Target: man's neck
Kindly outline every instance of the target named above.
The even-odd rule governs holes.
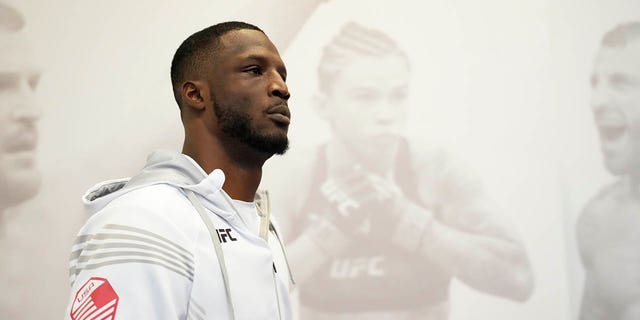
[[[262,174],[262,166],[266,158],[253,152],[247,147],[238,147],[238,143],[225,145],[219,141],[211,141],[208,143],[194,143],[188,139],[185,139],[182,152],[196,161],[208,174],[217,169],[221,169],[225,175],[225,181],[222,189],[233,199],[250,202],[254,200],[255,194],[260,183]]]
[[[255,195],[259,184],[260,184],[262,173],[262,169],[261,167],[253,169],[241,168],[243,167],[237,168],[232,167],[228,169],[221,168],[225,175],[225,182],[223,186],[223,189],[232,199],[250,202],[254,201]]]

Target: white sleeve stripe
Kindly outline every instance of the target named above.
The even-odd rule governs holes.
[[[74,258],[75,253],[77,257],[77,252],[86,246],[87,243],[94,239],[102,240],[107,239],[105,235],[121,235],[122,239],[139,240],[165,248],[172,251],[188,260],[192,255],[189,250],[170,240],[155,233],[145,230],[128,226],[113,224],[106,224],[103,229],[108,229],[129,232],[127,233],[121,233],[103,232],[95,234],[87,234],[79,235],[74,242],[73,247],[80,247],[73,251],[71,258]]]
[[[189,319],[192,320],[204,320],[204,318],[198,315],[190,310],[189,313]]]
[[[189,319],[196,320],[202,320],[205,319],[201,316],[196,312],[195,313],[195,309],[189,309],[188,312]]]
[[[195,313],[195,309],[190,309],[188,312],[190,318],[194,320],[204,320],[205,318],[201,315],[196,312]]]
[[[143,242],[144,243],[165,249],[178,255],[184,259],[191,262],[192,260],[192,254],[187,251],[183,251],[181,252],[165,244],[155,240],[140,236],[136,235],[123,234],[115,233],[100,233],[93,235],[90,241],[91,243],[95,240],[123,240]],[[81,249],[76,250],[71,254],[71,259],[79,255],[79,250],[83,250],[86,245]]]
[[[128,231],[141,234],[146,235],[150,237],[155,238],[168,244],[169,245],[174,247],[177,251],[182,252],[190,255],[189,250],[188,250],[174,242],[171,241],[155,233],[142,229],[134,227],[122,225],[112,224],[108,224],[103,227],[106,229],[118,230],[123,231]]]
[[[188,274],[182,270],[177,269],[171,266],[169,266],[161,262],[149,259],[138,259],[131,258],[127,259],[114,259],[98,263],[88,264],[83,267],[77,268],[75,275],[79,274],[82,270],[88,270],[97,269],[105,266],[121,264],[134,263],[142,263],[155,265],[163,267],[180,275],[186,278],[191,281],[193,281],[193,276]]]
[[[103,243],[94,243],[87,245],[84,249],[75,251],[72,254],[71,261],[78,260],[78,262],[87,261],[87,257],[94,257],[95,255],[89,255],[87,251],[102,252],[109,252],[108,249],[138,249],[163,255],[165,257],[180,264],[189,269],[193,269],[193,261],[184,259],[173,252],[163,250],[155,247],[142,244],[125,242],[105,242]]]
[[[188,308],[189,315],[197,320],[201,320],[205,318],[206,313],[204,312],[203,308],[198,305],[192,300],[190,300],[189,305],[189,310]]]
[[[73,246],[80,244],[87,241],[91,239],[92,235],[81,235],[77,236],[73,244]]]
[[[89,263],[93,260],[105,258],[110,258],[110,259],[123,257],[152,258],[162,261],[178,270],[181,270],[189,274],[192,278],[193,274],[193,267],[191,266],[184,267],[177,263],[173,260],[167,259],[162,256],[152,252],[134,251],[116,251],[110,252],[97,253],[90,255],[85,256],[85,255],[80,256],[77,262],[76,267],[81,269],[81,263]],[[75,274],[77,275],[79,271],[76,269]]]
[[[120,256],[136,256],[149,257],[166,262],[174,266],[178,269],[185,270],[188,274],[193,275],[194,266],[192,261],[184,261],[168,253],[157,248],[132,243],[128,246],[115,246],[111,247],[105,244],[104,247],[98,246],[97,250],[83,250],[80,256],[76,259],[70,261],[69,275],[77,275],[79,272],[78,268],[84,263],[91,262],[91,260]],[[109,250],[114,248],[130,249],[132,250]]]
[[[186,259],[190,259],[191,255],[188,251],[184,249],[178,250],[172,248],[160,242],[154,240],[139,236],[135,235],[119,234],[113,233],[99,233],[94,236],[93,240],[94,239],[99,240],[106,240],[115,239],[140,241],[155,245],[166,249],[176,253]],[[170,242],[167,239],[166,242]]]
[[[193,300],[190,300],[190,304],[194,306],[197,309],[198,313],[202,315],[203,317],[206,313],[203,307],[202,307],[197,303]]]

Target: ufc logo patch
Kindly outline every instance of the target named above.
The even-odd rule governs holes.
[[[234,238],[231,233],[232,231],[233,230],[228,228],[226,229],[216,229],[217,234],[219,239],[221,243],[225,243],[228,241],[237,241],[237,238]]]

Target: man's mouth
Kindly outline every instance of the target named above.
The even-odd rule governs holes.
[[[600,134],[601,138],[606,141],[614,141],[620,138],[625,133],[627,129],[626,120],[623,114],[616,112],[601,112],[596,115],[596,124]]]
[[[598,124],[598,129],[600,133],[601,139],[608,141],[614,141],[618,139],[625,133],[627,129],[626,125],[622,124]]]
[[[38,140],[36,132],[21,132],[20,134],[16,135],[12,138],[7,139],[3,149],[7,152],[12,153],[17,153],[21,152],[32,151],[36,149],[37,145],[37,140]]]
[[[267,109],[267,116],[273,121],[281,125],[286,126],[290,125],[290,119],[291,117],[289,109],[286,103],[281,103],[271,107]]]

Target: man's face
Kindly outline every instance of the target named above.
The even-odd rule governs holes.
[[[636,41],[623,48],[602,47],[594,63],[594,70],[591,78],[592,94],[591,105],[597,127],[600,135],[601,147],[607,169],[614,175],[639,174],[640,164],[640,42]]]
[[[213,106],[219,127],[223,134],[265,154],[283,154],[289,145],[287,135],[290,118],[290,114],[287,103],[289,96],[286,80],[286,68],[276,48],[262,32],[251,30],[239,30],[230,32],[220,37],[220,46],[217,52],[210,81]]]
[[[40,174],[36,168],[35,161],[35,151],[38,137],[36,123],[40,116],[40,111],[35,102],[35,91],[40,75],[33,66],[29,57],[29,49],[23,36],[19,34],[8,34],[0,33],[0,208],[8,207],[21,202],[31,197],[38,191],[40,184]]]
[[[353,61],[342,70],[331,85],[331,91],[327,96],[326,104],[327,116],[334,134],[344,141],[355,151],[366,155],[372,150],[380,151],[395,147],[406,124],[408,104],[409,78],[409,72],[406,60],[400,56],[395,55],[386,57],[365,57]]]

